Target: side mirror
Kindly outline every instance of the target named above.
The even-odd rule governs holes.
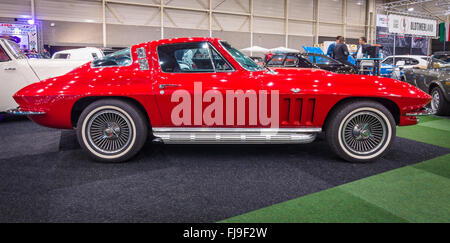
[[[404,66],[405,65],[405,61],[397,61],[396,64],[396,66]]]

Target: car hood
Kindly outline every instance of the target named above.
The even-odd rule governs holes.
[[[67,60],[45,59],[29,59],[26,60],[41,81],[42,80],[63,75],[84,64],[89,61],[83,60]]]

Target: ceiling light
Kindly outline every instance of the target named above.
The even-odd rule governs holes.
[[[412,7],[408,8],[407,10],[411,12],[412,11],[414,11],[414,8]]]

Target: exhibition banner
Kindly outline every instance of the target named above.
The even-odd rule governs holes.
[[[380,51],[383,56],[390,56],[395,54],[398,55],[428,55],[428,47],[429,37],[399,33],[389,33],[389,19],[387,15],[377,15],[376,38],[376,43],[382,45],[383,47]]]
[[[8,36],[15,37],[21,49],[37,49],[37,30],[36,25],[18,24],[4,23],[0,23],[0,36]]]
[[[437,31],[437,24],[436,20],[416,18],[412,17],[396,15],[389,15],[388,17],[389,33],[405,34],[425,36],[436,37]]]

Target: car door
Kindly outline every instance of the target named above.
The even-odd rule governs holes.
[[[206,126],[227,127],[225,126],[233,127],[239,125],[234,122],[237,118],[236,113],[238,107],[232,106],[237,109],[232,112],[226,110],[227,92],[233,92],[238,88],[244,90],[256,90],[256,93],[260,88],[260,83],[247,72],[232,66],[216,48],[210,42],[190,42],[188,43],[182,43],[163,45],[157,47],[158,60],[156,69],[157,71],[156,80],[154,88],[158,105],[163,118],[163,125],[167,127],[201,127]],[[232,114],[234,118],[232,122],[227,122],[227,115],[229,121]]]
[[[428,87],[432,84],[431,83],[439,78],[442,72],[437,68],[434,67],[434,63],[435,62],[431,61],[428,69],[427,72],[424,72],[424,82],[423,87],[427,89],[423,89],[428,91]]]
[[[428,92],[427,78],[428,79],[429,79],[430,71],[432,71],[432,62],[429,62],[427,69],[414,69],[414,85],[420,89],[426,92]]]
[[[37,77],[32,73],[25,57],[20,56],[16,56],[13,47],[7,41],[2,39],[0,47],[0,92],[0,112],[6,111],[8,109],[15,108],[18,106],[12,97],[16,92],[30,83],[37,81]]]

